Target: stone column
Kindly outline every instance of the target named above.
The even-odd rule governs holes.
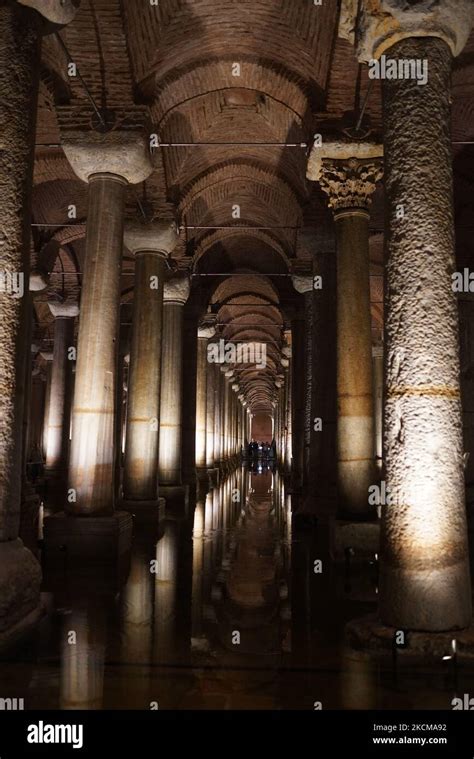
[[[159,443],[159,484],[176,486],[181,484],[182,413],[183,399],[183,308],[189,296],[190,286],[187,277],[177,277],[165,283],[164,287],[161,386]]]
[[[300,397],[300,418],[298,424],[302,427],[301,442],[298,447],[298,455],[301,468],[300,477],[300,483],[304,490],[305,496],[309,496],[310,487],[314,473],[310,466],[310,459],[313,427],[312,412],[313,357],[312,345],[313,329],[312,317],[313,281],[313,276],[304,276],[296,275],[291,278],[296,292],[303,294],[304,302],[304,318],[302,334],[299,338],[300,343],[298,351],[303,353],[304,369],[300,365],[299,374],[299,386],[298,393]]]
[[[216,407],[216,377],[215,366],[212,362],[207,364],[207,387],[206,410],[206,465],[208,469],[213,469],[215,462],[214,442],[215,438],[214,434]]]
[[[46,471],[51,476],[64,475],[67,468],[69,445],[71,398],[72,370],[73,360],[69,354],[70,347],[74,347],[74,318],[80,313],[77,304],[62,304],[51,302],[48,304],[51,312],[55,319],[54,328],[54,343],[50,392],[46,458]]]
[[[89,197],[86,238],[86,248],[79,329],[69,471],[69,488],[75,491],[75,500],[67,503],[67,511],[71,514],[86,516],[112,514],[114,509],[114,445],[115,381],[120,300],[120,281],[123,244],[124,205],[126,184],[143,182],[152,170],[147,139],[137,133],[117,132],[101,135],[96,133],[70,134],[63,140],[64,152],[79,178],[89,183]]]
[[[46,456],[48,445],[48,434],[49,412],[51,393],[51,382],[52,370],[53,352],[41,352],[40,355],[45,362],[45,398],[43,422],[43,430],[42,439],[43,457],[46,458]]]
[[[154,222],[149,224],[138,223],[127,225],[124,238],[126,247],[135,257],[135,279],[129,378],[123,489],[123,497],[128,507],[158,505],[158,452],[159,438],[163,295],[165,260],[175,247],[178,239],[174,222]]]
[[[215,328],[211,325],[204,323],[198,328],[197,345],[197,368],[196,391],[196,469],[202,471],[206,469],[206,439],[207,435],[206,426],[207,384],[208,357],[207,352],[208,340],[215,335]]]
[[[378,59],[383,52],[395,65],[404,60],[426,61],[427,82],[421,86],[415,78],[383,79],[383,108],[387,226],[386,252],[385,353],[384,461],[389,502],[382,510],[382,542],[380,588],[380,616],[384,623],[401,628],[433,632],[467,627],[471,621],[471,596],[464,491],[462,427],[459,372],[458,313],[450,275],[454,267],[454,246],[450,112],[452,56],[460,53],[472,28],[474,9],[470,0],[443,0],[428,10],[425,3],[404,13],[405,4],[380,0],[376,4],[363,2],[359,59]]]
[[[24,400],[21,390],[24,386],[28,308],[28,292],[30,245],[31,198],[38,89],[41,65],[41,35],[57,24],[65,24],[72,20],[76,10],[70,2],[50,2],[46,4],[31,0],[27,9],[21,3],[5,2],[0,3],[0,127],[1,139],[0,164],[0,269],[6,285],[0,294],[0,322],[2,326],[0,340],[0,604],[2,611],[0,621],[0,647],[8,643],[12,629],[19,630],[38,616],[39,608],[40,567],[18,537],[20,515],[23,412]]]
[[[227,369],[225,365],[220,367],[219,394],[218,393],[219,407],[220,429],[220,455],[219,459],[221,466],[226,461],[226,384],[225,373]]]
[[[380,471],[382,467],[382,448],[383,418],[383,345],[378,345],[372,347],[373,367],[374,399],[374,451],[377,468]]]
[[[212,364],[211,367],[214,374],[214,397],[215,401],[214,424],[214,466],[218,468],[221,455],[221,418],[220,414],[221,404],[220,393],[221,377],[221,373],[217,364]]]
[[[375,473],[373,450],[373,395],[369,269],[369,206],[376,183],[382,176],[381,150],[379,146],[366,143],[353,144],[336,143],[333,154],[338,158],[323,157],[318,176],[321,188],[327,193],[335,219],[337,243],[337,391],[338,399],[337,444],[338,492],[339,516],[364,521],[376,515],[373,507],[369,506],[369,487],[374,483]],[[325,156],[331,152],[331,145],[325,145]]]
[[[292,320],[292,347],[291,368],[292,372],[291,383],[292,393],[291,397],[292,415],[292,485],[296,490],[300,490],[302,486],[304,445],[304,439],[305,367],[305,334],[306,326],[302,317],[298,316]]]

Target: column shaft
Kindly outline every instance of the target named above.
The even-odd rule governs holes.
[[[90,177],[86,241],[86,249],[79,328],[69,473],[69,487],[76,490],[76,500],[67,504],[67,511],[76,514],[112,513],[113,508],[114,440],[114,385],[120,297],[120,280],[123,243],[123,224],[125,180],[115,175],[97,174]]]
[[[347,209],[336,214],[337,254],[337,386],[338,408],[337,434],[338,488],[339,510],[342,515],[367,516],[370,511],[368,504],[369,488],[374,479],[373,449],[374,445],[373,414],[373,398],[369,272],[369,214],[363,209]]]
[[[9,2],[0,5],[0,71],[0,126],[1,140],[0,163],[0,266],[6,287],[0,294],[0,322],[2,326],[0,338],[1,357],[0,366],[0,541],[11,540],[18,536],[20,509],[23,410],[24,402],[23,393],[25,368],[28,297],[19,297],[10,286],[17,276],[20,287],[22,279],[24,292],[28,287],[29,267],[32,174],[41,44],[39,15]]]
[[[162,254],[154,251],[136,252],[135,281],[135,291],[133,312],[126,431],[126,440],[123,485],[123,493],[125,501],[156,501],[158,497],[158,457],[160,402],[160,384],[164,259]]]
[[[162,373],[161,382],[160,425],[159,450],[159,482],[168,485],[176,485],[181,484],[182,413],[183,385],[183,305],[175,302],[165,302],[163,306]]]
[[[197,370],[196,393],[196,467],[203,470],[206,466],[206,415],[207,393],[207,346],[208,340],[204,337],[198,337],[197,352]]]
[[[57,317],[55,321],[53,360],[52,361],[47,440],[46,461],[46,468],[51,473],[66,472],[69,448],[70,416],[71,406],[72,362],[68,356],[68,348],[73,345],[74,335],[74,319],[70,317]]]
[[[385,348],[386,392],[384,416],[384,456],[389,504],[383,509],[380,614],[385,623],[408,629],[435,631],[466,627],[471,621],[471,602],[464,493],[462,429],[459,377],[458,313],[450,275],[454,264],[452,173],[452,152],[450,136],[450,97],[451,53],[445,42],[434,38],[407,38],[389,49],[394,59],[427,59],[429,71],[428,84],[419,87],[415,79],[383,81],[384,103],[386,193],[388,207]]]

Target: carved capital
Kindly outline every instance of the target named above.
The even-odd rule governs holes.
[[[131,131],[121,131],[118,130],[104,134],[95,132],[70,132],[64,135],[62,142],[64,152],[73,170],[80,179],[87,183],[93,175],[108,174],[116,176],[131,184],[137,184],[146,180],[153,170],[148,139],[144,134]]]
[[[149,223],[135,222],[130,222],[126,223],[124,233],[124,243],[128,250],[134,255],[145,252],[154,252],[166,256],[172,252],[178,241],[179,237],[177,233],[176,225],[174,221],[154,221]]]
[[[329,200],[328,204],[336,213],[348,209],[360,209],[368,211],[371,203],[371,196],[375,190],[376,184],[383,176],[383,165],[381,159],[370,159],[364,160],[353,158],[342,160],[326,158],[322,162],[320,181],[321,188],[328,196]]]
[[[291,275],[292,283],[294,288],[298,293],[302,294],[313,291],[313,276]]]
[[[183,305],[187,302],[190,292],[190,285],[188,277],[176,277],[164,283],[163,297],[164,303],[173,303]]]
[[[404,0],[363,0],[360,4],[355,0],[342,0],[341,19],[339,35],[356,42],[358,59],[365,62],[378,58],[402,39],[417,37],[437,37],[445,41],[454,56],[459,55],[467,42],[474,20],[474,5],[471,0],[419,0],[415,2]]]
[[[56,318],[74,318],[79,315],[79,308],[78,304],[73,302],[65,303],[58,303],[53,301],[49,301],[48,304],[51,314]]]

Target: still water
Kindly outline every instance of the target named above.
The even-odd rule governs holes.
[[[453,696],[474,691],[474,673],[443,661],[417,666],[395,658],[375,661],[362,653],[348,650],[344,642],[344,623],[375,610],[377,598],[377,560],[356,567],[347,562],[337,565],[330,561],[326,531],[310,522],[299,526],[292,517],[292,501],[279,474],[261,466],[254,472],[239,468],[218,485],[168,516],[160,536],[147,522],[135,524],[131,566],[125,583],[118,587],[94,574],[78,589],[66,571],[46,578],[43,599],[47,611],[34,638],[0,667],[1,697],[24,698],[25,709],[412,709],[450,709]]]

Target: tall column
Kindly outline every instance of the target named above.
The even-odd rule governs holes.
[[[295,331],[293,336],[298,338],[293,347],[293,355],[299,355],[298,368],[293,362],[294,370],[298,377],[298,388],[294,391],[299,398],[298,421],[299,431],[298,436],[300,440],[297,447],[297,457],[295,463],[299,464],[299,484],[304,488],[305,496],[309,494],[310,487],[314,473],[310,467],[310,458],[313,426],[312,419],[312,389],[313,367],[312,342],[313,328],[312,319],[313,277],[296,275],[291,278],[295,290],[303,295],[304,301],[304,323],[300,320],[295,321],[295,327],[300,327]]]
[[[120,302],[120,281],[123,246],[124,205],[126,184],[143,182],[152,170],[147,139],[141,135],[119,131],[103,135],[92,133],[68,136],[63,142],[64,152],[76,174],[89,184],[89,196],[86,237],[86,247],[79,328],[69,470],[69,488],[75,492],[75,499],[66,504],[68,513],[84,516],[112,514],[114,509],[114,435],[115,377],[117,362],[117,344]]]
[[[337,391],[338,407],[337,430],[337,464],[339,516],[355,519],[369,519],[375,515],[373,507],[369,506],[369,487],[374,483],[375,475],[374,457],[373,394],[369,262],[369,207],[376,182],[382,177],[382,164],[379,158],[381,151],[376,145],[362,143],[354,145],[347,143],[334,153],[342,158],[323,157],[319,178],[321,188],[327,193],[335,221],[337,242]],[[325,157],[330,151],[330,146],[325,147]]]
[[[374,397],[374,451],[377,467],[380,471],[382,467],[382,444],[383,422],[383,345],[377,345],[372,347],[373,367]]]
[[[214,466],[218,468],[221,455],[221,418],[220,413],[221,405],[220,401],[221,373],[218,364],[212,364],[211,368],[214,374],[214,401],[215,405],[214,420]]]
[[[214,434],[216,407],[216,377],[215,366],[212,362],[207,364],[207,387],[206,410],[206,467],[211,470],[214,466],[215,459],[214,442],[215,438]]]
[[[46,458],[46,456],[48,445],[48,434],[49,412],[51,393],[51,382],[52,370],[53,352],[41,352],[40,355],[45,363],[45,399],[43,421],[42,448],[43,458]]]
[[[211,325],[204,323],[198,328],[197,343],[197,368],[196,391],[196,468],[201,471],[206,469],[206,438],[207,436],[206,427],[207,385],[207,377],[208,361],[207,348],[209,338],[213,337],[215,333],[215,328]]]
[[[219,394],[218,398],[219,400],[220,435],[220,456],[219,460],[222,466],[226,459],[226,384],[225,373],[227,369],[225,365],[220,367]]]
[[[135,257],[135,279],[129,378],[123,487],[123,500],[129,504],[158,504],[158,453],[159,437],[163,295],[165,260],[174,248],[178,239],[174,222],[153,222],[149,224],[135,223],[126,226],[124,239],[126,247]]]
[[[0,295],[0,484],[0,646],[8,642],[12,628],[24,626],[38,614],[39,605],[40,568],[33,556],[18,538],[20,514],[23,413],[24,405],[25,350],[29,299],[28,292],[30,245],[31,200],[38,88],[41,65],[41,35],[58,24],[66,24],[73,18],[76,10],[70,3],[49,3],[47,10],[41,2],[29,2],[36,11],[16,3],[2,1],[0,5],[0,129],[1,139],[0,164],[0,268],[5,284]],[[46,27],[44,15],[50,25]]]
[[[292,483],[294,488],[300,490],[302,485],[304,444],[304,406],[305,394],[304,390],[305,372],[305,324],[303,319],[299,316],[292,320],[292,345],[291,368],[292,372],[291,383],[292,393],[291,397],[292,415]]]
[[[190,287],[188,278],[175,278],[165,282],[164,286],[162,348],[159,450],[159,482],[164,485],[181,485],[182,414],[183,396],[183,308],[189,296]]]
[[[54,342],[50,392],[46,458],[46,470],[50,476],[60,476],[65,474],[67,467],[69,443],[72,378],[72,359],[68,352],[74,344],[74,318],[80,313],[77,304],[62,304],[50,302],[49,307],[51,312],[55,319],[54,326]]]
[[[429,632],[467,627],[471,621],[471,597],[464,492],[462,430],[459,371],[458,313],[450,276],[454,263],[454,246],[450,112],[452,55],[460,53],[472,27],[474,11],[471,0],[442,0],[431,10],[413,7],[405,16],[395,4],[382,1],[378,12],[373,3],[363,5],[364,32],[360,44],[358,57],[378,59],[382,51],[397,64],[402,59],[427,61],[427,82],[421,87],[416,79],[383,79],[383,109],[387,221],[386,262],[384,458],[389,503],[382,511],[382,548],[379,598],[381,619],[385,624]]]

